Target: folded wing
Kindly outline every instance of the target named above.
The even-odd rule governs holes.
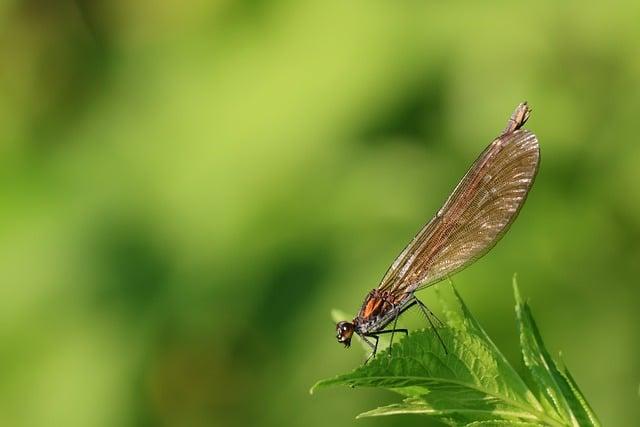
[[[394,292],[411,292],[435,283],[467,266],[479,258],[492,248],[507,230],[516,217],[525,200],[537,173],[540,156],[538,140],[535,135],[527,130],[521,129],[505,134],[494,140],[476,160],[437,214],[417,235],[393,263],[380,284],[379,289]]]

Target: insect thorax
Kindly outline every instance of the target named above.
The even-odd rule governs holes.
[[[395,299],[392,296],[379,293],[376,289],[367,296],[358,316],[352,321],[355,327],[355,331],[360,334],[366,334],[378,332],[382,330],[398,316],[403,312],[406,307],[412,302],[411,294],[403,294]]]

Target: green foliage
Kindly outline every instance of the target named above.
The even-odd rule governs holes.
[[[566,368],[562,369],[552,360],[544,345],[527,303],[523,302],[514,279],[514,289],[522,355],[526,371],[525,380],[516,372],[472,315],[454,288],[454,293],[459,309],[455,310],[445,307],[448,327],[438,330],[447,347],[445,351],[432,331],[426,330],[415,332],[391,348],[379,353],[375,359],[350,373],[320,381],[310,390],[337,385],[346,385],[352,387],[375,387],[391,390],[405,396],[401,402],[378,408],[358,415],[362,417],[401,414],[420,414],[434,417],[447,424],[452,425],[594,426],[601,425]]]

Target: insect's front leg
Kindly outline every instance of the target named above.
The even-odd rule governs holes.
[[[372,352],[368,358],[366,359],[365,364],[367,364],[371,359],[375,357],[377,350],[378,343],[379,339],[378,335],[374,334],[366,334],[368,335],[363,335],[361,336],[364,342],[368,344],[372,349]],[[375,343],[371,343],[366,337],[370,337],[375,339]]]

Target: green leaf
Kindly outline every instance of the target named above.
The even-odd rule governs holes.
[[[418,414],[430,416],[450,425],[482,426],[487,425],[558,426],[579,425],[600,425],[567,370],[561,371],[553,364],[554,370],[541,369],[541,366],[551,366],[528,308],[519,299],[519,323],[523,347],[523,357],[536,372],[532,384],[536,386],[532,390],[512,367],[470,312],[455,289],[451,287],[457,308],[444,307],[448,327],[437,329],[447,349],[445,351],[433,330],[423,330],[414,332],[391,348],[379,352],[375,359],[351,372],[317,382],[310,391],[340,384],[352,387],[373,387],[391,390],[403,396],[403,401],[363,413],[359,417],[405,414]]]
[[[561,370],[549,354],[544,345],[541,335],[533,318],[530,308],[520,295],[515,276],[513,285],[516,302],[516,309],[524,364],[528,368],[529,376],[534,384],[538,399],[542,402],[548,412],[555,412],[569,425],[579,426],[588,425],[600,426],[600,424],[595,414],[567,369]]]

